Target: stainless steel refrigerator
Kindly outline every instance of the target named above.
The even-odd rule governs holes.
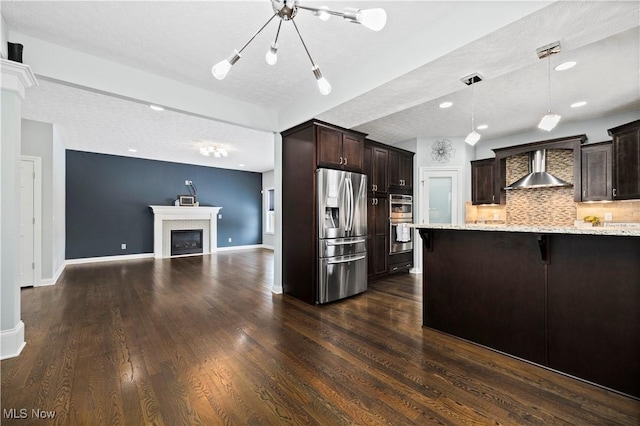
[[[366,175],[344,171],[328,169],[317,169],[318,243],[318,304],[337,300],[363,292],[367,289],[367,218]]]

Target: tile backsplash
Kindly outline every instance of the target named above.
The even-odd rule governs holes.
[[[566,188],[542,188],[511,190],[507,191],[506,205],[483,205],[473,206],[469,201],[466,205],[466,215],[465,219],[467,223],[478,223],[518,225],[565,226],[574,226],[574,220],[581,220],[587,216],[598,216],[601,222],[605,222],[605,213],[611,213],[612,222],[640,222],[640,200],[608,202],[597,202],[575,203],[574,198],[574,187]],[[573,155],[571,150],[547,150],[547,171],[557,177],[573,184]],[[507,158],[506,165],[506,181],[508,185],[523,176],[529,171],[529,162],[527,153]]]

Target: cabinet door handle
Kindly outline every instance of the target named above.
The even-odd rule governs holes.
[[[587,189],[583,190],[583,198],[586,198],[586,190]]]
[[[342,165],[343,163],[343,157],[339,157],[339,164]]]
[[[344,165],[346,166],[348,161],[347,157],[345,157],[344,160]]]
[[[614,199],[617,195],[617,192],[615,187],[612,192],[613,197]]]
[[[495,202],[495,195],[492,195],[492,202]]]
[[[376,197],[375,202],[376,207],[379,203],[379,201]]]

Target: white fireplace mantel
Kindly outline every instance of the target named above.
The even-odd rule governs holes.
[[[205,220],[209,221],[209,242],[208,247],[203,247],[203,254],[215,253],[217,250],[217,216],[222,207],[169,206],[149,205],[154,214],[154,258],[163,258],[163,241],[163,222],[168,221],[193,220]]]

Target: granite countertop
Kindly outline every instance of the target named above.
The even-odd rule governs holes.
[[[627,236],[635,236],[640,237],[640,228],[591,227],[586,228],[551,226],[529,226],[507,225],[473,224],[462,224],[458,225],[450,224],[412,224],[411,227],[418,229],[451,230],[467,230],[482,231],[505,232],[539,233],[546,234],[571,234],[594,235]]]

